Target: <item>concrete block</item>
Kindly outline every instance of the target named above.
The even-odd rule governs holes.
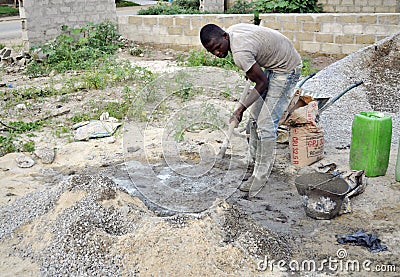
[[[280,31],[282,29],[281,24],[280,22],[266,22],[262,21],[262,24],[259,25],[263,26],[276,30]]]
[[[183,29],[183,35],[186,36],[195,36],[195,37],[199,36],[200,31],[198,30],[200,29],[189,28],[187,27]]]
[[[303,51],[311,53],[316,53],[320,52],[321,48],[321,44],[316,42],[300,42],[300,47],[301,51]]]
[[[379,25],[369,25],[365,27],[365,34],[380,35],[387,34],[387,28],[385,26]]]
[[[365,25],[359,24],[348,24],[343,26],[343,34],[362,34],[363,32],[363,26]]]
[[[315,17],[311,15],[298,15],[295,17],[295,21],[298,22],[313,22],[315,21]]]
[[[277,22],[277,20],[276,15],[272,14],[260,14],[259,16],[260,20],[267,23],[272,22]]]
[[[292,31],[299,31],[301,30],[301,26],[300,23],[288,22],[282,22],[282,26],[283,30]]]
[[[327,23],[321,23],[321,32],[324,33],[328,33],[339,34],[343,33],[343,28],[342,24],[336,23],[331,23],[325,22]]]
[[[374,13],[375,11],[375,7],[369,6],[365,6],[361,7],[361,12],[364,13]]]
[[[295,35],[295,40],[302,41],[307,41],[314,42],[314,33],[310,32],[297,32]],[[319,42],[318,40],[315,41]],[[331,34],[330,36],[332,36]]]
[[[342,46],[342,54],[348,55],[357,51],[365,46],[366,45],[359,45],[349,44],[345,44],[343,45]]]
[[[284,32],[280,32],[285,36],[290,40],[292,41],[294,40],[294,36],[295,32],[291,32],[288,31]]]
[[[276,17],[277,21],[286,22],[295,22],[296,18],[296,16],[295,15],[287,14],[277,14]]]
[[[316,42],[327,43],[333,43],[334,41],[334,35],[332,34],[324,34],[319,33],[315,34],[315,40]]]
[[[304,22],[302,25],[301,31],[306,32],[320,32],[321,30],[321,23],[312,23]]]
[[[377,15],[377,23],[380,24],[385,24],[400,25],[400,14],[380,14],[382,15]]]
[[[137,25],[142,25],[143,23],[143,17],[145,16],[129,16],[128,19],[128,24]]]
[[[354,42],[357,44],[372,44],[376,42],[376,36],[374,35],[356,35],[355,38],[356,41]]]
[[[391,7],[396,7],[396,6],[398,3],[398,1],[394,0],[383,0],[383,2],[382,6]]]
[[[335,43],[340,44],[349,44],[354,43],[355,40],[354,35],[347,34],[345,35],[339,35],[335,36],[334,41]]]
[[[146,25],[158,25],[158,18],[155,16],[143,16],[143,24]]]
[[[184,16],[180,17],[176,17],[175,20],[175,25],[176,27],[180,26],[185,27],[190,26],[190,17]]]
[[[178,27],[176,26],[169,26],[168,29],[168,33],[171,35],[183,35],[183,27],[179,26]]]
[[[364,23],[373,24],[377,23],[377,16],[373,15],[361,15],[357,17],[357,23]]]
[[[355,14],[349,14],[351,15],[347,15],[337,16],[336,18],[336,22],[341,23],[356,23],[357,21],[357,15]]]
[[[333,15],[329,15],[319,14],[319,15],[315,17],[315,22],[326,22],[330,23],[334,22],[334,17]]]
[[[333,44],[326,43],[321,45],[321,51],[322,53],[331,54],[342,54],[342,47],[341,45]]]
[[[346,6],[354,6],[354,0],[342,0],[341,5]]]

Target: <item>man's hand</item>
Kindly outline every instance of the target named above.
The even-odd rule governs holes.
[[[237,128],[239,123],[242,121],[243,114],[244,110],[240,108],[238,109],[233,113],[231,119],[230,117],[229,123],[235,122],[235,128]]]

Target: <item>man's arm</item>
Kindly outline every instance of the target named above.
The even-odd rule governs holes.
[[[258,63],[255,63],[246,73],[246,77],[257,84],[244,101],[237,110],[235,110],[230,121],[231,123],[234,119],[238,124],[242,121],[243,112],[249,107],[260,97],[260,93],[266,90],[268,86],[268,80]]]

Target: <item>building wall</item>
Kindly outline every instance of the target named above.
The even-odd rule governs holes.
[[[400,12],[400,0],[318,0],[318,4],[319,3],[323,5],[323,11],[331,13],[396,13]]]
[[[400,31],[400,13],[349,14],[324,13],[320,14],[260,14],[261,21],[260,25],[269,27],[278,30],[291,39],[299,52],[341,55],[347,55],[361,48],[374,43],[384,38]],[[237,23],[253,23],[253,15],[239,15],[210,14],[206,15],[176,15],[154,16],[118,16],[118,31],[125,37],[139,43],[150,44],[156,46],[184,50],[201,48],[199,34],[201,27],[208,23],[214,23],[224,28]]]
[[[22,39],[26,48],[33,46],[54,38],[61,33],[61,26],[64,25],[73,28],[86,25],[88,22],[99,23],[108,20],[115,22],[117,21],[115,0],[19,0],[20,15],[22,22]]]

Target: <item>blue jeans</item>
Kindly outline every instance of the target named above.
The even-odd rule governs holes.
[[[264,71],[269,81],[269,87],[261,95],[261,96],[251,107],[249,124],[250,130],[250,147],[254,146],[254,140],[271,141],[275,141],[277,135],[278,123],[283,113],[286,109],[290,101],[301,73],[301,66],[300,66],[288,73],[278,73],[267,70]]]

